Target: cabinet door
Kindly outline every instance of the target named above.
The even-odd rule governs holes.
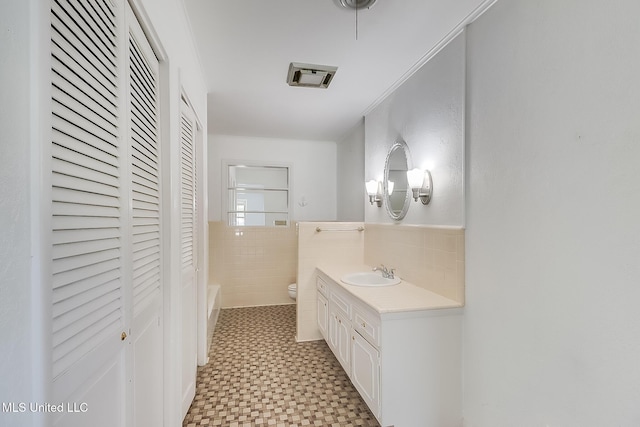
[[[380,362],[378,350],[370,344],[357,332],[353,332],[351,338],[351,378],[352,382],[374,415],[378,418],[380,417],[380,397],[379,374]]]
[[[333,304],[329,304],[329,338],[328,342],[329,346],[347,374],[350,375],[350,341],[351,328],[349,322],[340,311],[336,310]]]
[[[351,375],[350,372],[351,365],[350,360],[350,356],[351,352],[350,345],[351,326],[349,321],[341,313],[337,313],[337,351],[336,355],[338,360],[341,364],[347,375]]]
[[[317,321],[319,329],[321,333],[325,340],[327,340],[328,319],[329,315],[328,302],[326,298],[319,292],[317,294]]]

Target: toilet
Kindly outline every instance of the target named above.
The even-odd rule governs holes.
[[[297,284],[295,283],[291,283],[293,284],[288,285],[288,293],[290,298],[294,300],[296,300],[297,294]]]

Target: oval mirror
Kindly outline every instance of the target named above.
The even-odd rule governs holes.
[[[383,187],[383,196],[384,202],[388,215],[395,220],[402,220],[405,216],[409,208],[411,200],[411,192],[408,186],[407,176],[407,172],[411,163],[409,149],[407,145],[404,141],[398,141],[392,145],[388,153],[385,164]]]

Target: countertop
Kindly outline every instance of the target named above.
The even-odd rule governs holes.
[[[456,308],[462,308],[462,304],[403,280],[399,284],[390,286],[371,287],[350,285],[344,283],[339,279],[349,273],[365,271],[371,271],[373,267],[366,265],[346,265],[342,266],[326,265],[318,265],[316,268],[334,281],[345,290],[381,314]]]

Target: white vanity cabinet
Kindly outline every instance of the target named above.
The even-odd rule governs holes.
[[[343,286],[318,269],[318,301],[328,300],[327,343],[367,405],[383,427],[392,425],[396,427],[456,427],[462,425],[461,387],[461,308],[380,311],[367,303],[366,298],[360,298],[354,294],[361,291],[348,291],[348,285]],[[319,328],[323,329],[323,317],[318,314]],[[372,290],[373,300],[379,294]]]

